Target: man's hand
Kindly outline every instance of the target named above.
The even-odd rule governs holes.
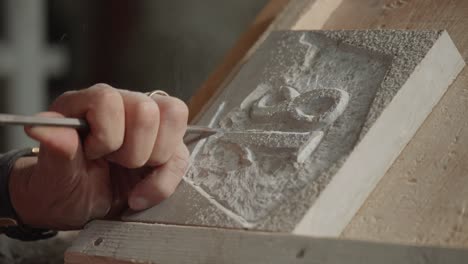
[[[41,113],[41,116],[86,118],[90,127],[90,132],[81,140],[76,130],[68,128],[48,127],[38,127],[26,128],[26,133],[41,143],[39,157],[21,158],[16,162],[10,182],[10,190],[12,202],[22,221],[32,226],[59,230],[80,228],[91,219],[115,216],[128,206],[135,210],[142,210],[157,204],[172,194],[184,175],[188,164],[189,153],[182,140],[186,130],[188,113],[187,106],[180,100],[169,96],[155,95],[151,98],[141,93],[115,89],[105,84],[97,84],[90,88],[78,91],[68,92],[59,97],[52,105],[49,112]]]

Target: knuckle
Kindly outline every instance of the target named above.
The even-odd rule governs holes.
[[[111,105],[116,102],[118,102],[122,99],[120,99],[120,94],[116,89],[111,87],[112,86],[104,85],[99,85],[101,86],[96,86],[95,93],[94,97],[97,102],[107,106],[108,104]]]
[[[88,104],[88,114],[92,120],[89,121],[95,121],[99,123],[98,121],[104,121],[101,119],[109,119],[109,118],[113,120],[118,119],[124,115],[124,111],[122,98],[120,94],[116,89],[112,88],[104,88],[95,90],[89,97],[90,97]]]
[[[181,122],[179,123],[184,124],[187,122],[189,113],[188,106],[181,100],[177,98],[172,97],[170,101],[166,104],[165,105],[164,111],[165,119],[171,120],[175,122]]]
[[[104,83],[97,83],[95,84],[88,89],[93,90],[105,90],[114,89],[113,87],[108,84]]]
[[[181,100],[177,98],[175,98],[174,103],[174,107],[175,111],[183,120],[187,120],[188,119],[189,111],[187,104]]]
[[[116,89],[109,87],[101,87],[94,89],[92,94],[89,96],[90,98],[88,102],[88,107],[89,114],[94,115],[99,115],[103,113],[123,114],[123,108],[122,99],[120,93]]]
[[[135,115],[134,117],[137,122],[146,127],[153,127],[156,123],[159,118],[159,109],[157,104],[150,100],[145,100],[137,103],[136,103],[134,111]]]

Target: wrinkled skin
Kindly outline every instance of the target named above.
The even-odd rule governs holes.
[[[76,130],[68,128],[50,127],[29,127],[24,130],[31,137],[40,142],[40,152],[38,157],[21,158],[15,164],[10,181],[10,193],[13,205],[23,223],[33,226],[61,230],[78,229],[92,219],[115,217],[128,207],[134,210],[142,210],[157,204],[172,194],[184,175],[188,165],[189,153],[183,142],[183,136],[186,130],[188,113],[187,106],[177,98],[160,95],[149,96],[140,93],[116,89],[104,84],[98,84],[86,89],[65,93],[52,104],[48,112],[40,113],[41,116],[86,118],[91,129],[88,134],[80,136]]]

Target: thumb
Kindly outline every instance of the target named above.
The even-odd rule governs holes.
[[[28,136],[40,142],[41,144],[41,152],[46,152],[50,155],[61,160],[73,160],[77,154],[79,147],[79,136],[76,130],[71,128],[58,127],[34,126],[32,127],[26,127],[25,131]],[[51,117],[65,117],[59,113],[53,112],[44,112],[39,114],[36,116]]]

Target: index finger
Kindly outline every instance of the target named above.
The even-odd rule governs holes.
[[[77,91],[68,92],[57,98],[50,108],[53,111],[58,112],[68,117],[84,118],[88,121],[90,132],[84,142],[84,150],[88,159],[95,159],[100,158],[113,152],[120,148],[123,142],[124,137],[125,119],[123,99],[117,89],[105,84],[96,84],[90,88]]]

